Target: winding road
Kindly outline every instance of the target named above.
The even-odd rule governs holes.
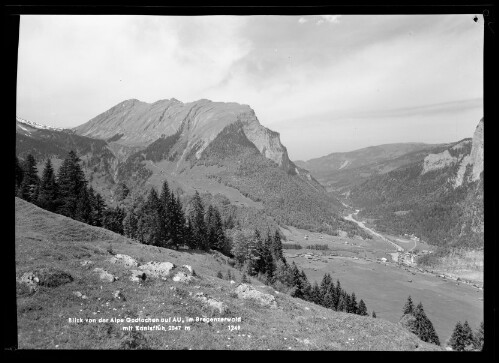
[[[397,252],[404,252],[404,249],[398,245],[372,229],[366,226],[365,225],[364,223],[357,220],[353,217],[357,215],[358,214],[360,210],[356,209],[355,213],[351,213],[343,218],[350,221],[351,221],[355,223],[360,227],[365,230],[369,233],[389,243],[394,247],[396,248]],[[342,203],[345,207],[350,208],[352,208],[351,207],[343,203]]]

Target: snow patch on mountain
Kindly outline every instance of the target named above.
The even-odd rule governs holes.
[[[39,129],[52,130],[57,131],[61,131],[64,129],[60,128],[57,128],[44,125],[37,123],[36,122],[23,119],[17,116],[16,117],[16,121],[23,124]],[[28,132],[30,131],[28,130],[20,125],[19,125],[22,129]]]

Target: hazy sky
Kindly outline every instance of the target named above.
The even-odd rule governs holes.
[[[21,16],[19,47],[17,114],[23,118],[56,127],[74,127],[87,121],[122,101],[133,98],[148,102],[173,98],[186,102],[202,99],[249,104],[263,125],[280,133],[292,160],[312,158],[335,152],[394,142],[449,142],[472,136],[475,127],[483,114],[483,18],[475,23],[472,15],[339,16],[206,16],[192,17],[123,16]]]

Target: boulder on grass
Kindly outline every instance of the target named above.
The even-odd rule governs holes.
[[[112,274],[101,268],[95,268],[94,271],[95,272],[99,274],[99,278],[103,281],[110,282],[114,282],[116,279],[116,277]]]
[[[165,278],[169,275],[171,271],[175,266],[173,263],[169,262],[156,262],[152,261],[140,266],[139,265],[139,269],[143,271],[149,276],[159,278]]]
[[[140,270],[131,270],[131,272],[130,281],[137,282],[143,281],[145,280],[147,276],[146,273]]]
[[[248,284],[243,283],[238,286],[235,291],[239,299],[251,299],[263,306],[266,306],[274,308],[278,306],[273,295],[260,292]]]
[[[228,312],[228,308],[227,308],[226,304],[207,295],[202,292],[201,292],[194,294],[194,298],[201,301],[206,305],[213,308],[218,310],[220,314],[222,314]]]
[[[118,264],[122,265],[126,267],[136,267],[140,264],[132,257],[127,255],[121,254],[115,254],[110,260],[110,262],[114,264]]]
[[[173,277],[173,281],[175,282],[188,283],[194,279],[194,277],[186,274],[187,273],[181,272],[177,272],[175,276]]]

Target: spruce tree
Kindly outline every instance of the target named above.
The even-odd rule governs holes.
[[[422,340],[429,343],[440,345],[440,342],[432,323],[426,315],[424,311],[421,301],[416,307],[413,314],[415,318],[409,327],[411,331],[415,334]]]
[[[123,221],[123,227],[124,235],[129,238],[133,239],[137,239],[137,225],[138,219],[135,211],[133,207],[131,207],[127,212],[125,217]]]
[[[263,256],[264,272],[267,276],[268,282],[271,283],[273,282],[273,278],[276,266],[273,258],[272,249],[272,242],[273,244],[272,238],[269,233],[268,233],[264,243],[263,253],[264,252]]]
[[[354,314],[358,314],[358,305],[356,300],[356,296],[354,292],[353,291],[350,297],[350,303],[349,312]]]
[[[406,303],[403,308],[403,315],[410,314],[414,314],[414,306],[412,301],[411,296],[408,296],[407,302]]]
[[[347,293],[345,293],[345,312],[349,313],[353,312],[351,310],[352,306],[351,301],[351,296]]]
[[[310,283],[304,271],[302,270],[301,269],[300,276],[302,283],[302,299],[309,301],[310,301],[311,297],[311,290],[312,288]]]
[[[473,350],[474,346],[474,338],[472,330],[467,321],[465,321],[462,327],[463,337],[463,342],[464,350],[467,351]]]
[[[56,181],[55,174],[51,162],[50,158],[48,158],[45,165],[41,179],[39,192],[38,197],[38,204],[40,207],[53,212],[56,210],[57,205],[58,191],[58,187]]]
[[[376,314],[374,310],[373,310],[372,314],[372,318],[376,318]]]
[[[324,275],[320,285],[321,297],[321,305],[323,305],[325,301],[325,298],[327,294],[329,291],[332,280],[332,279],[329,273],[324,274]]]
[[[339,297],[338,305],[336,310],[342,312],[346,312],[347,306],[347,302],[345,296],[346,295],[342,293]]]
[[[204,207],[202,201],[198,192],[196,191],[194,196],[191,202],[191,209],[189,217],[191,224],[192,232],[196,248],[207,250],[209,249],[209,242],[207,236],[207,230],[204,217]]]
[[[178,250],[179,246],[186,244],[186,238],[185,217],[182,209],[182,205],[179,196],[175,197],[172,192],[169,209],[170,207],[169,217],[170,221],[169,226],[170,245]]]
[[[186,217],[186,223],[184,231],[184,240],[187,246],[191,249],[196,249],[197,247],[197,243],[195,239],[193,230],[192,225],[193,224],[190,217]]]
[[[337,278],[336,289],[335,287],[334,303],[336,308],[337,308],[339,303],[340,297],[342,295],[343,291],[341,287],[341,284],[339,280]]]
[[[316,304],[319,305],[321,305],[322,301],[321,290],[317,282],[315,281],[313,284],[311,292],[311,301]]]
[[[93,224],[96,226],[100,227],[102,226],[103,218],[103,212],[106,208],[106,205],[100,193],[95,193],[95,197],[93,199],[92,212],[92,216]]]
[[[40,181],[36,165],[36,161],[34,157],[30,154],[28,154],[23,164],[23,177],[20,186],[18,195],[23,199],[29,202],[36,203],[38,200],[38,194]]]
[[[159,212],[161,221],[160,228],[161,239],[165,241],[164,245],[165,247],[169,244],[173,245],[177,248],[179,244],[175,245],[174,241],[170,241],[172,238],[173,223],[174,207],[172,201],[174,197],[173,193],[171,193],[167,181],[165,180],[162,185],[162,189],[159,198]]]
[[[276,229],[272,240],[272,252],[275,261],[282,260],[286,263],[283,253],[281,237],[278,229]]]
[[[75,214],[74,215],[74,219],[86,223],[90,223],[92,215],[92,208],[90,202],[89,194],[87,188],[83,187],[80,191],[77,201]]]
[[[137,225],[138,233],[142,243],[163,247],[165,247],[166,241],[163,240],[162,225],[163,222],[161,212],[160,200],[155,189],[151,188],[146,201],[143,205],[139,214],[139,219]]]
[[[368,316],[367,308],[363,300],[361,299],[359,302],[358,308],[357,310],[357,314],[363,316]]]
[[[57,212],[74,219],[76,213],[79,196],[83,188],[86,188],[87,183],[83,172],[79,164],[80,160],[74,151],[70,151],[59,169],[57,177],[57,183],[59,187],[59,199]]]
[[[295,262],[293,262],[291,268],[292,273],[293,277],[293,282],[294,290],[292,294],[293,298],[294,297],[302,298],[304,294],[304,290],[303,281],[302,282],[300,271],[299,271],[297,266],[296,266]]]
[[[23,169],[21,165],[17,156],[16,155],[15,168],[15,185],[16,195],[18,194],[18,190],[20,187],[23,179],[24,173]]]
[[[483,350],[484,338],[484,323],[483,320],[480,324],[479,328],[477,330],[474,334],[474,339],[473,343],[474,349],[478,351],[482,351]]]

